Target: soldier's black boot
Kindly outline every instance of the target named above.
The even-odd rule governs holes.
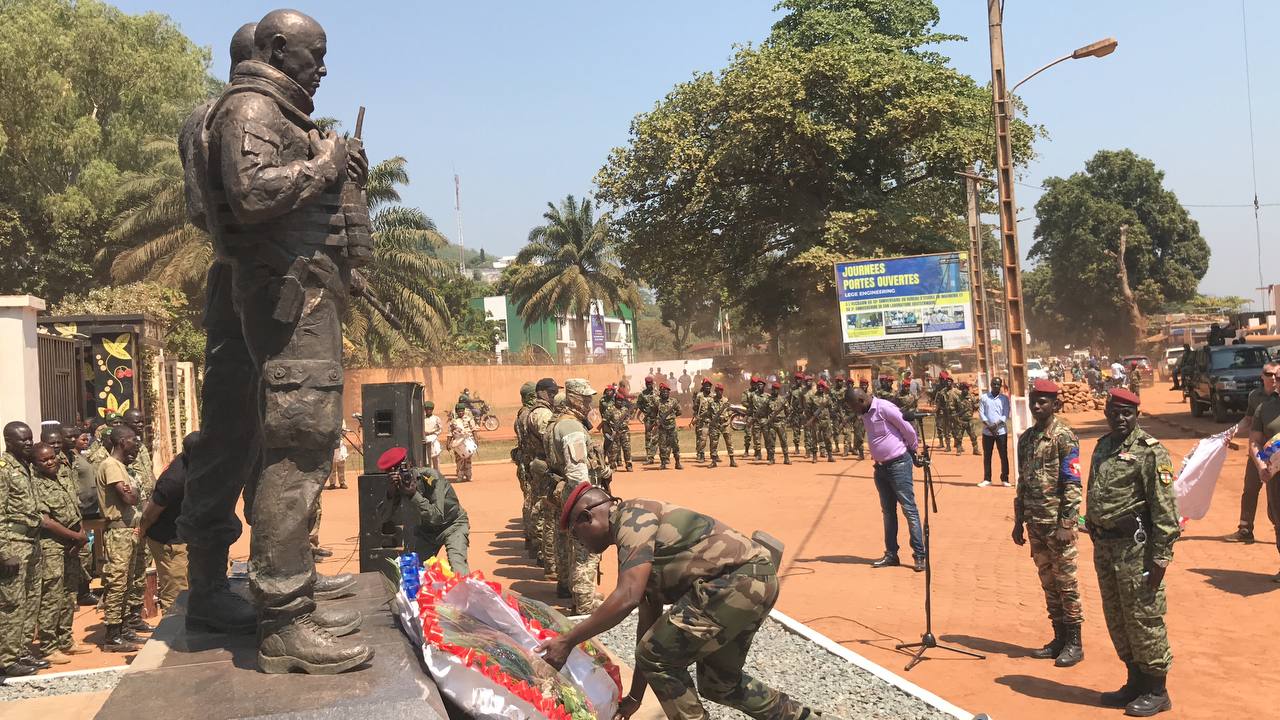
[[[756,449],[754,454],[754,458],[757,460],[761,460],[762,458],[762,454],[760,450]]]
[[[1142,676],[1135,663],[1127,663],[1128,676],[1125,685],[1116,691],[1100,693],[1100,704],[1105,707],[1117,708],[1124,707],[1138,698],[1143,692]]]
[[[362,643],[340,640],[327,630],[319,626],[309,614],[295,618],[290,622],[264,627],[260,632],[258,656],[259,669],[264,673],[277,674],[300,670],[309,674],[337,674],[354,668],[372,659],[374,652],[372,648]]]
[[[835,462],[834,457],[831,450],[827,450],[827,456],[828,462]]]
[[[717,467],[720,461],[718,456],[713,455],[711,458],[710,467],[713,468]]]
[[[1129,716],[1142,717],[1149,717],[1171,709],[1172,703],[1166,688],[1166,676],[1140,673],[1143,680],[1142,694],[1134,700],[1126,705],[1125,714]]]
[[[865,460],[865,454],[864,449],[860,447],[857,451],[857,459],[860,461]]]
[[[1053,622],[1054,637],[1050,642],[1040,649],[1032,652],[1030,656],[1035,659],[1054,659],[1061,653],[1065,643],[1065,630],[1064,625],[1058,622]]]
[[[317,574],[314,578],[314,590],[313,595],[316,600],[330,600],[342,598],[355,594],[356,577],[348,572],[330,576]]]
[[[729,460],[729,466],[732,468],[736,468],[737,466],[736,460],[735,460],[734,456],[730,455]]]
[[[1071,667],[1082,661],[1084,657],[1081,635],[1081,625],[1064,625],[1064,644],[1055,661],[1055,667]]]
[[[629,460],[626,464],[626,471],[628,472],[632,472],[633,470],[633,465]]]
[[[198,548],[188,545],[188,558],[189,591],[185,625],[188,630],[235,634],[249,634],[254,632],[258,625],[256,611],[248,600],[231,590],[227,579],[228,553],[226,548]]]
[[[132,609],[125,617],[124,625],[136,633],[144,633],[149,634],[154,632],[155,628],[143,620],[141,613],[141,607]]]
[[[103,648],[105,652],[126,653],[137,652],[140,648],[136,645],[125,640],[122,636],[122,624],[107,625]]]
[[[681,461],[678,455],[674,459],[674,468],[677,470],[682,470],[683,468]]]

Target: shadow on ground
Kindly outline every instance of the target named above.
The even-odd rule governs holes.
[[[1005,675],[995,679],[996,683],[1006,686],[1015,692],[1031,697],[1093,707],[1099,707],[1099,691],[1066,684],[1051,680],[1025,675]]]
[[[1209,584],[1220,590],[1244,597],[1248,597],[1274,591],[1280,588],[1280,584],[1274,581],[1274,576],[1270,574],[1230,569],[1204,568],[1191,568],[1190,572],[1205,576]]]
[[[982,653],[1003,655],[1010,658],[1025,658],[1030,656],[1034,649],[986,638],[960,634],[940,636],[939,640],[944,643],[948,643],[971,649]]]

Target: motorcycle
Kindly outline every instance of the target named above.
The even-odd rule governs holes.
[[[478,401],[478,404],[473,404],[470,409],[477,424],[485,430],[491,432],[497,430],[500,424],[499,418],[493,414],[487,401]]]

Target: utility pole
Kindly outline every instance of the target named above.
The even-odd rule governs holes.
[[[1016,204],[1014,190],[1014,171],[1010,133],[1013,111],[1007,92],[1002,29],[1002,14],[1003,0],[987,0],[988,6],[994,118],[996,135],[996,169],[999,200],[999,213],[1004,276],[1004,299],[1005,325],[1002,339],[1008,363],[1008,385],[1011,398],[1025,398],[1027,394],[1025,344],[1025,318],[1023,304],[1019,244],[1017,234]]]
[[[980,221],[978,181],[991,182],[971,171],[967,173],[957,173],[965,178],[968,210],[968,225],[970,240],[970,256],[971,294],[974,314],[975,348],[981,376],[987,386],[979,388],[984,391],[989,387],[995,365],[992,360],[986,303],[986,294],[983,263],[982,234]]]

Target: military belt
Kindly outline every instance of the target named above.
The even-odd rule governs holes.
[[[106,523],[103,530],[129,529],[133,529],[137,527],[136,525],[132,525],[121,520],[114,520]]]
[[[777,570],[771,561],[763,560],[745,563],[728,570],[724,575],[742,575],[759,579],[766,579],[777,575]]]
[[[1135,539],[1140,530],[1144,541],[1145,539],[1145,529],[1148,525],[1136,513],[1123,516],[1115,520],[1111,527],[1102,527],[1087,521],[1086,524],[1091,538],[1098,540]]]
[[[10,523],[0,523],[0,531],[19,537],[30,538],[34,539],[39,535],[39,528],[25,525],[26,524],[8,522]]]

